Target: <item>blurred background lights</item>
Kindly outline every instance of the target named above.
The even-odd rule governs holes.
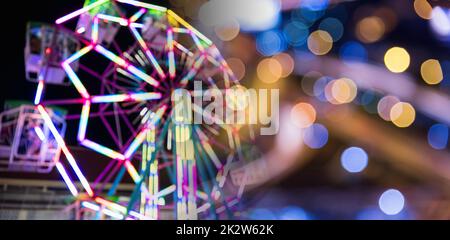
[[[450,34],[450,16],[448,15],[448,11],[447,11],[440,7],[434,7],[432,11],[432,14],[430,22],[431,26],[435,33],[436,33],[441,37],[448,37]]]
[[[328,101],[327,97],[326,96],[326,88],[331,81],[333,81],[332,77],[324,76],[322,77],[321,77],[316,81],[315,81],[313,89],[314,93],[314,96],[321,101],[324,102]]]
[[[376,16],[370,16],[372,17],[367,17],[358,22],[356,28],[356,35],[359,40],[366,43],[372,43],[377,41],[380,40],[383,36],[385,32],[385,25],[382,19]]]
[[[283,51],[286,47],[285,41],[282,35],[279,31],[273,30],[269,31],[267,31],[257,35],[256,41],[256,45],[257,49],[262,55],[267,56],[271,56],[278,53]]]
[[[399,213],[403,210],[405,204],[405,200],[403,194],[399,191],[395,189],[390,189],[386,191],[380,196],[378,203],[379,203],[379,207],[385,214],[390,215],[395,215]]]
[[[302,0],[300,3],[300,5],[301,7],[309,9],[314,11],[318,11],[326,9],[328,5],[329,0]]]
[[[308,95],[312,97],[316,96],[314,90],[314,86],[316,81],[322,77],[322,74],[319,72],[315,71],[311,71],[304,74],[304,75],[301,82],[301,86],[303,91],[304,92]]]
[[[421,75],[423,80],[428,84],[432,85],[439,84],[443,79],[443,74],[441,66],[438,60],[432,59],[430,59],[421,64]]]
[[[415,0],[414,3],[414,8],[417,15],[424,19],[428,20],[431,19],[432,11],[433,8],[427,0]]]
[[[386,121],[391,121],[391,117],[390,114],[392,107],[396,104],[400,102],[400,101],[397,97],[388,95],[389,96],[384,96],[378,103],[377,108],[379,116]]]
[[[258,208],[250,211],[248,215],[248,218],[252,220],[276,220],[277,218],[275,214],[271,210],[262,208]]]
[[[365,47],[361,44],[355,41],[349,41],[342,45],[339,52],[340,56],[340,57],[344,62],[349,63],[354,61],[359,62],[366,62],[367,60],[367,51]]]
[[[346,78],[340,78],[329,83],[330,89],[331,90],[329,96],[327,95],[328,100],[333,103],[336,104],[343,104],[352,102],[355,98],[357,94],[357,87],[355,83],[350,79]]]
[[[351,173],[357,173],[362,171],[367,167],[368,161],[368,156],[366,152],[361,148],[357,147],[350,147],[343,152],[341,156],[341,164],[343,168],[347,171]]]
[[[290,115],[292,123],[296,126],[300,128],[307,128],[309,127],[315,122],[316,118],[316,111],[312,105],[308,103],[304,103],[303,102],[296,104],[291,110],[291,111]]]
[[[287,53],[281,53],[274,56],[273,55],[273,59],[277,61],[281,67],[281,77],[287,77],[293,72],[295,63],[293,58]]]
[[[309,30],[307,26],[301,22],[296,21],[292,21],[290,22],[284,26],[283,31],[284,36],[289,44],[293,46],[299,46],[305,44],[307,39],[309,35]]]
[[[235,75],[238,80],[242,80],[244,77],[246,73],[246,67],[244,63],[241,59],[237,58],[229,58],[225,60]]]
[[[293,11],[292,10],[291,17],[293,21],[296,21],[301,22],[308,26],[310,26],[314,24],[314,22],[321,18],[324,14],[325,10],[313,10],[309,8],[308,8],[301,7],[297,9]]]
[[[410,64],[410,56],[408,52],[403,48],[397,47],[393,47],[387,51],[384,57],[384,61],[386,66],[391,72],[398,73],[404,72],[409,66]]]
[[[218,37],[223,41],[230,41],[234,39],[238,35],[240,30],[240,26],[238,22],[235,20],[233,20],[225,24],[221,24],[221,25],[215,27],[215,32]]]
[[[309,219],[308,215],[306,211],[299,207],[293,206],[289,206],[282,209],[281,209],[278,220],[307,220]]]
[[[410,104],[405,102],[400,102],[395,104],[392,108],[390,112],[390,117],[392,122],[397,126],[401,128],[405,128],[408,127],[414,122],[415,118],[415,111],[414,107]]]
[[[278,81],[281,77],[283,72],[283,68],[281,64],[276,60],[272,58],[267,58],[263,60],[258,64],[257,68],[257,72],[258,78],[262,81],[266,83],[273,83]]]
[[[330,18],[323,19],[319,26],[319,29],[327,32],[330,34],[334,42],[339,41],[343,35],[344,31],[344,28],[340,20],[337,20],[339,19],[328,17]]]
[[[232,19],[238,22],[242,30],[247,31],[262,31],[270,29],[276,26],[278,23],[281,7],[280,0],[248,0],[244,1],[238,0],[212,0],[207,2],[206,2],[200,7],[198,15],[201,22],[208,26],[217,26],[228,22]]]
[[[428,142],[431,147],[438,150],[442,150],[446,148],[448,144],[449,138],[449,129],[447,125],[441,124],[435,124],[430,127],[428,131]]]
[[[333,44],[333,40],[331,36],[328,32],[322,30],[318,30],[314,32],[309,35],[308,40],[308,48],[313,54],[318,55],[324,55],[328,53],[332,48]]]
[[[305,129],[304,134],[303,140],[306,145],[312,149],[319,149],[323,147],[327,144],[328,140],[328,136],[329,136],[327,128],[323,125],[318,123],[315,123],[309,127]]]

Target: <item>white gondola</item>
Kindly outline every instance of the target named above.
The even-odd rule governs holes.
[[[55,165],[55,161],[59,160],[61,150],[58,146],[53,136],[35,106],[31,105],[24,105],[9,109],[0,114],[0,171],[19,171],[28,172],[47,173],[51,171]],[[66,125],[64,118],[58,115],[50,109],[48,109],[53,123],[61,135],[64,136]]]
[[[77,39],[70,34],[58,29],[54,26],[49,24],[34,22],[30,22],[27,26],[27,32],[25,52],[26,79],[33,82],[37,82],[41,79],[47,83],[61,85],[69,85],[65,72],[61,66],[61,61],[67,58],[79,50],[80,45]],[[74,63],[72,67],[75,71],[77,68],[77,63]]]

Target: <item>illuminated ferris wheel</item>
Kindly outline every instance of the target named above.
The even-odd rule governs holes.
[[[200,104],[189,105],[182,101],[174,101],[173,96],[180,89],[186,90],[194,96],[200,92],[194,91],[194,81],[200,81],[206,89],[224,90],[239,87],[239,83],[217,49],[210,40],[169,9],[151,4],[130,0],[101,0],[86,2],[83,8],[56,20],[56,25],[33,23],[28,25],[26,56],[27,79],[38,83],[35,100],[36,112],[43,119],[45,130],[42,137],[53,139],[62,154],[53,154],[53,162],[73,195],[85,210],[97,216],[115,219],[162,219],[161,209],[173,209],[175,219],[222,218],[231,218],[243,193],[245,182],[239,173],[233,174],[233,169],[245,162],[245,150],[252,147],[253,131],[247,126],[236,124],[193,124],[192,119],[195,114],[212,119],[214,115],[205,115]],[[56,107],[71,108],[64,119],[76,127],[76,142],[83,147],[109,158],[108,164],[95,179],[90,179],[85,173],[87,167],[80,163],[80,157],[73,154],[70,146],[71,142],[54,120],[54,111]],[[117,188],[128,176],[135,185],[131,195],[125,199],[117,198]],[[236,110],[236,103],[224,105],[231,112]],[[83,188],[77,188],[74,181],[79,181]],[[111,183],[111,187],[107,190],[104,183]],[[86,161],[99,161],[94,158]]]

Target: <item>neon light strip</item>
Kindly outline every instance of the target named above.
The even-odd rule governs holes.
[[[125,163],[126,168],[128,172],[132,178],[135,183],[137,183],[141,181],[142,180],[138,173],[134,167],[131,163],[130,161],[126,160]],[[143,185],[141,186],[145,188]]]
[[[94,204],[89,202],[82,202],[82,206],[90,209],[96,211],[100,211],[100,206]]]
[[[81,57],[86,54],[93,49],[93,45],[89,45],[81,49],[66,60],[65,59],[64,63],[69,64],[70,64],[75,61]]]
[[[93,21],[94,21],[92,28],[91,39],[92,37],[92,41],[95,45],[98,41],[99,33],[99,18],[96,16]]]
[[[127,159],[131,157],[131,155],[135,152],[145,139],[146,137],[146,135],[149,129],[147,128],[146,128],[138,134],[130,145],[128,149],[127,150],[124,155]]]
[[[204,60],[205,60],[205,56],[203,55],[201,56],[200,56],[198,60],[195,62],[193,67],[188,73],[180,82],[181,84],[185,84],[193,78],[197,74],[198,70],[201,66]]]
[[[86,31],[85,27],[81,27],[77,29],[76,32],[76,33],[81,34],[85,32]]]
[[[148,47],[144,40],[135,28],[131,27],[130,28],[133,34],[140,44],[141,46],[144,50],[147,56],[157,71],[161,78],[165,78],[166,76],[164,72],[154,56]]]
[[[91,104],[90,101],[86,101],[84,105],[83,106],[79,124],[78,139],[78,141],[82,141],[85,139],[85,135],[87,130],[87,125],[89,116],[90,108]]]
[[[204,149],[207,153],[216,167],[218,169],[222,168],[223,165],[222,164],[218,158],[210,144],[207,142],[203,142],[203,147]]]
[[[129,26],[135,28],[144,28],[144,24],[140,23],[137,23],[133,22],[132,24],[131,22]]]
[[[190,30],[183,28],[173,28],[173,31],[177,33],[183,33],[187,34],[191,32]]]
[[[53,123],[50,117],[42,105],[38,105],[37,107],[46,124],[52,133],[59,146],[61,148],[65,155],[69,163],[86,191],[89,195],[89,196],[93,196],[93,192],[88,182],[82,173],[75,160],[73,156],[68,149],[63,139],[60,135]]]
[[[133,23],[138,20],[141,16],[147,12],[147,9],[143,8],[142,8],[137,12],[131,17],[130,17],[129,21]]]
[[[135,67],[131,65],[128,65],[127,68],[128,72],[129,71],[136,76],[141,79],[153,86],[157,87],[159,86],[159,82],[157,81],[152,77],[146,74]]]
[[[199,49],[202,53],[204,50],[204,48],[200,42],[197,36],[192,32],[191,32],[190,36],[192,37],[196,45]]]
[[[162,96],[161,93],[155,93],[152,92],[148,93],[138,93],[130,94],[130,98],[133,100],[138,101],[143,101],[154,100],[161,99]]]
[[[116,213],[108,209],[102,209],[102,213],[103,213],[108,216],[118,219],[123,219],[124,217],[124,216],[118,213]],[[82,202],[82,206],[84,207],[92,210],[98,212],[101,210],[99,206],[89,202]]]
[[[87,139],[83,140],[81,142],[82,145],[113,159],[121,160],[125,160],[125,157],[121,154],[115,151],[96,143],[91,141]]]
[[[154,197],[155,198],[163,197],[174,192],[176,190],[176,186],[174,184],[158,192]]]
[[[209,45],[212,45],[212,41],[205,36],[189,24],[175,13],[171,10],[167,10],[167,13],[172,17],[186,28],[193,32],[204,41]]]
[[[88,98],[90,97],[86,89],[76,74],[70,66],[69,64],[76,60],[90,51],[94,47],[91,45],[89,45],[76,53],[62,63],[62,66],[66,72],[70,80],[74,85],[77,90],[82,96],[84,98]]]
[[[169,74],[171,78],[174,78],[176,73],[176,69],[174,52],[173,35],[173,31],[170,29],[168,29],[167,32],[167,38],[168,50],[169,48],[168,54]]]
[[[103,211],[102,211],[104,214],[114,218],[119,219],[119,220],[124,218],[124,216],[118,213],[116,213],[108,209],[103,209]]]
[[[72,195],[76,197],[78,194],[78,192],[75,186],[67,174],[67,173],[64,168],[60,162],[57,162],[56,165],[56,167],[58,171],[62,177],[64,181],[68,187]]]
[[[39,80],[39,81],[35,97],[34,104],[37,105],[40,103],[42,96],[44,85],[44,80],[40,79],[42,80]]]
[[[194,54],[182,45],[179,43],[175,41],[174,42],[175,46],[182,51],[187,54],[191,57],[195,56],[194,55]]]
[[[113,53],[106,49],[102,46],[100,45],[96,45],[95,48],[96,51],[117,64],[122,67],[127,67],[127,65],[126,61],[121,58],[117,56]]]
[[[44,141],[45,139],[45,135],[40,127],[34,127],[34,130],[37,135],[41,141]]]
[[[118,23],[123,26],[128,26],[128,20],[120,17],[117,17],[109,15],[101,14],[97,14],[96,17],[104,20]]]
[[[167,10],[167,8],[151,4],[141,2],[132,0],[116,0],[119,2],[132,5],[137,7],[141,7],[149,9],[158,10],[156,11],[166,12]]]
[[[105,103],[118,102],[122,102],[130,100],[130,95],[126,94],[119,94],[115,95],[110,95],[98,96],[94,96],[91,98],[93,103]]]
[[[125,215],[127,211],[126,207],[124,207],[116,203],[111,202],[96,196],[95,200],[96,202],[109,208],[120,212]],[[82,205],[95,211],[99,211],[100,209],[101,208],[97,205],[87,202],[83,202]],[[129,214],[134,217],[141,219],[154,220],[146,216],[144,216],[134,211],[130,211]],[[123,215],[119,215],[122,217],[123,219]],[[103,211],[107,210],[108,209],[104,209]],[[119,213],[116,213],[112,212],[112,213],[117,214]],[[84,204],[84,203],[88,203],[89,204]],[[108,215],[108,214],[104,212],[104,213]]]
[[[122,67],[126,68],[126,69],[137,77],[153,86],[157,87],[159,86],[159,82],[155,80],[155,79],[141,71],[132,65],[129,64],[124,60],[100,45],[96,45],[95,48],[96,51],[117,64]]]
[[[81,95],[84,98],[88,98],[90,97],[86,89],[78,77],[69,65],[65,63],[63,63],[62,66],[66,72],[70,80],[74,85],[77,90]]]
[[[111,202],[99,197],[96,197],[95,200],[96,202],[109,208],[120,212],[122,213],[126,213],[127,210],[126,207],[120,205],[116,203]]]
[[[60,24],[65,22],[84,13],[89,11],[94,8],[105,3],[109,1],[110,0],[100,0],[98,1],[93,3],[67,15],[60,18],[56,20],[55,24]]]
[[[135,138],[126,151],[124,155],[127,159],[131,157],[132,153],[133,154],[146,138],[146,134],[150,129],[147,127],[139,133]],[[160,107],[157,111],[148,125],[153,126],[160,120],[167,108],[167,106],[163,105],[165,106]]]

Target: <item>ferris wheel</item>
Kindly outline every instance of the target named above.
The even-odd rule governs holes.
[[[35,108],[44,122],[49,136],[55,141],[62,154],[55,155],[53,162],[74,197],[81,202],[81,206],[96,216],[117,219],[152,219],[171,218],[161,216],[161,209],[170,209],[175,219],[197,219],[232,218],[234,210],[238,207],[245,185],[242,174],[234,174],[232,170],[248,161],[248,152],[253,152],[255,147],[252,143],[254,136],[253,130],[246,124],[226,123],[213,114],[203,111],[204,103],[193,103],[182,97],[182,93],[187,93],[191,96],[203,95],[208,90],[224,91],[241,87],[219,51],[209,39],[172,11],[164,7],[131,0],[87,0],[83,8],[56,20],[55,24],[32,23],[28,25],[26,55],[27,79],[37,83]],[[95,179],[91,179],[84,173],[87,167],[81,163],[68,145],[74,141],[84,148],[109,158],[108,164]],[[65,120],[76,128],[76,140],[69,139],[60,131],[52,117],[50,107],[69,107]],[[132,194],[125,199],[117,198],[117,187],[127,176],[132,179],[134,186]],[[239,110],[239,105],[232,99],[225,99],[224,108],[231,114]],[[213,124],[193,123],[195,114]],[[203,90],[197,91],[194,84],[201,84]],[[77,188],[75,181],[80,181],[82,188]],[[107,190],[104,183],[111,183],[111,187]],[[180,99],[173,98],[179,93]]]

